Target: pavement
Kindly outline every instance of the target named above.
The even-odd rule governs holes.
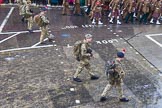
[[[103,18],[103,25],[92,25],[87,15],[79,16],[72,15],[70,16],[62,16],[61,13],[62,7],[53,7],[48,10],[48,17],[50,21],[50,33],[55,35],[55,39],[52,43],[45,40],[46,44],[41,46],[39,42],[40,31],[36,24],[33,28],[34,33],[29,33],[26,29],[26,24],[21,22],[21,18],[18,13],[18,8],[16,5],[12,6],[0,6],[0,83],[1,81],[0,90],[0,107],[3,108],[162,108],[162,80],[161,76],[162,68],[162,41],[161,43],[162,35],[161,31],[162,27],[161,25],[152,25],[126,24],[119,25],[113,24],[109,24],[105,15]],[[104,74],[104,66],[105,62],[115,56],[116,52],[121,50],[122,48],[126,49],[125,59],[123,63],[123,67],[126,73],[126,76],[124,80],[124,94],[131,100],[127,103],[118,102],[118,93],[114,87],[107,95],[107,101],[103,103],[99,102],[100,96],[107,83],[106,77]],[[83,39],[85,34],[93,34],[93,40],[92,47],[94,56],[91,61],[93,72],[100,76],[99,80],[92,81],[85,70],[81,73],[80,78],[84,81],[81,83],[77,83],[72,80],[73,75],[75,72],[78,63],[72,54],[73,44],[78,40]],[[33,7],[34,12],[38,14],[39,10],[38,7]]]

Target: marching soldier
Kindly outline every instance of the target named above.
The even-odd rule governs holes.
[[[27,29],[31,34],[33,32],[32,28],[33,24],[33,13],[31,9],[30,10],[31,0],[27,0],[27,5],[26,3],[25,10],[26,12],[24,16],[27,21]]]
[[[135,12],[135,10],[136,4],[134,0],[129,0],[128,5],[128,9],[127,7],[128,11],[127,9],[128,13],[125,19],[125,23],[128,23],[129,17],[131,22],[133,25],[133,16]]]
[[[104,89],[104,90],[101,95],[100,101],[102,102],[106,101],[107,98],[106,97],[107,92],[111,90],[113,86],[114,87],[118,87],[119,93],[120,95],[119,100],[122,102],[126,102],[130,101],[123,95],[123,89],[122,85],[123,83],[123,79],[125,75],[125,73],[123,69],[122,68],[121,62],[124,57],[124,52],[118,52],[117,54],[117,58],[116,56],[115,60],[111,61],[112,64],[108,66],[110,67],[105,69],[107,70],[105,70],[108,76],[108,81],[109,81],[105,88]]]
[[[69,15],[70,13],[69,3],[68,0],[63,0],[63,8],[62,15]]]
[[[128,14],[128,10],[129,2],[131,0],[122,0],[121,5],[121,14],[123,19],[125,19]]]
[[[92,11],[95,6],[95,4],[97,0],[88,0],[88,6],[90,6],[90,11],[89,16],[92,21],[93,18],[93,11]]]
[[[145,0],[142,5],[142,9],[141,7],[142,11],[142,17],[141,17],[139,22],[141,23],[144,22],[142,23],[147,24],[147,19],[149,15],[150,9],[150,1],[149,0]]]
[[[47,9],[46,7],[45,7],[41,9],[40,17],[42,21],[42,26],[40,26],[41,31],[40,42],[41,44],[45,44],[44,43],[43,41],[45,37],[49,36],[48,28],[49,22],[48,18],[46,17]]]
[[[109,12],[109,4],[111,0],[103,0],[102,13],[103,15],[107,15]]]
[[[161,24],[159,21],[159,20],[161,16],[161,7],[162,9],[161,4],[162,6],[161,1],[157,1],[155,5],[155,8],[153,12],[151,21],[149,22],[152,24],[153,24],[155,19],[157,25]]]
[[[73,14],[77,15],[81,15],[80,2],[80,0],[74,0],[74,10]]]
[[[142,7],[144,0],[137,0],[136,7],[136,11],[137,17],[135,18],[139,21],[142,16]]]
[[[155,9],[156,5],[158,1],[156,0],[151,0],[150,3],[150,10],[148,18],[148,20],[151,20],[153,13]]]
[[[118,23],[120,26],[121,22],[119,21],[120,11],[120,1],[118,0],[113,0],[110,2],[110,6],[112,9],[112,13],[111,11],[112,15],[111,13],[111,18],[109,22],[113,24],[114,17],[117,21],[117,25]]]
[[[27,3],[27,1],[25,0],[17,0],[18,5],[19,9],[19,15],[23,17],[22,18],[21,21],[24,22],[25,20],[24,16],[25,6]]]
[[[77,82],[81,82],[83,81],[79,78],[78,77],[81,72],[83,69],[84,68],[86,68],[88,71],[89,75],[90,75],[92,80],[95,80],[99,78],[99,77],[94,74],[91,69],[90,60],[92,56],[92,51],[90,47],[90,44],[92,40],[92,35],[88,34],[87,35],[86,33],[85,38],[82,42],[80,48],[80,54],[79,65],[73,77],[73,80]]]
[[[112,12],[112,5],[114,4],[114,0],[110,0],[108,5],[109,7],[109,11],[108,18],[111,18]]]
[[[87,9],[86,14],[89,15],[91,11],[92,2],[95,0],[86,0],[85,4],[87,7]]]
[[[41,12],[37,15],[34,16],[34,20],[36,24],[40,27],[41,32],[40,39],[40,44],[46,44],[43,42],[45,37],[49,37],[50,33],[49,35],[48,29],[49,21],[47,17],[46,16],[47,11],[47,7],[42,7],[41,10]]]
[[[98,0],[97,1],[93,10],[91,11],[95,13],[92,15],[94,15],[93,19],[92,24],[96,24],[96,20],[97,22],[97,24],[102,25],[103,23],[101,21],[102,14],[101,11],[102,11],[101,2],[102,1]]]

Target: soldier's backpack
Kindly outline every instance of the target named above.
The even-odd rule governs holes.
[[[43,25],[41,17],[38,13],[37,15],[34,16],[34,22],[40,27]]]
[[[81,57],[81,49],[82,41],[76,41],[73,48],[73,53],[76,58],[77,61],[80,61]]]
[[[21,6],[20,7],[20,15],[25,15],[26,13],[26,7],[27,6],[23,5]]]
[[[106,60],[105,67],[105,73],[107,77],[107,79],[110,77],[112,77],[113,72],[116,67],[115,61],[113,60],[108,60],[107,62]]]

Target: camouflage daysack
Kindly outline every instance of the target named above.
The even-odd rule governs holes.
[[[74,45],[73,52],[74,56],[75,56],[77,61],[80,61],[81,57],[81,49],[82,41],[76,41]]]
[[[116,67],[115,60],[108,60],[105,64],[105,73],[107,77],[108,80],[110,77],[112,77],[112,75],[114,71],[114,70]]]
[[[22,5],[21,7],[20,5],[20,15],[25,15],[26,13],[26,5]]]
[[[43,23],[40,15],[38,14],[39,15],[35,15],[34,17],[34,21],[40,28],[43,24]]]

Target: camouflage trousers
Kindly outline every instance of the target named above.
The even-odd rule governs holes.
[[[101,95],[101,97],[105,97],[108,91],[109,92],[112,88],[113,87],[117,87],[119,94],[119,98],[123,98],[124,97],[123,92],[123,86],[122,88],[123,84],[124,83],[117,84],[111,85],[113,84],[108,83],[104,89]]]
[[[89,60],[81,60],[79,65],[78,66],[78,67],[74,75],[74,78],[78,77],[80,73],[81,73],[84,68],[86,68],[90,76],[93,76],[94,74],[93,72],[92,74],[91,66],[89,62]]]
[[[41,42],[43,42],[44,38],[48,36],[49,36],[48,27],[49,26],[44,26],[40,27],[41,32],[40,41]]]
[[[66,4],[66,2],[63,6],[62,14],[70,14],[70,11],[69,4]]]
[[[32,30],[33,22],[33,17],[31,16],[32,17],[27,18],[28,23],[27,24],[27,28],[28,30]]]
[[[73,14],[81,14],[80,4],[79,3],[75,3],[74,10]]]

